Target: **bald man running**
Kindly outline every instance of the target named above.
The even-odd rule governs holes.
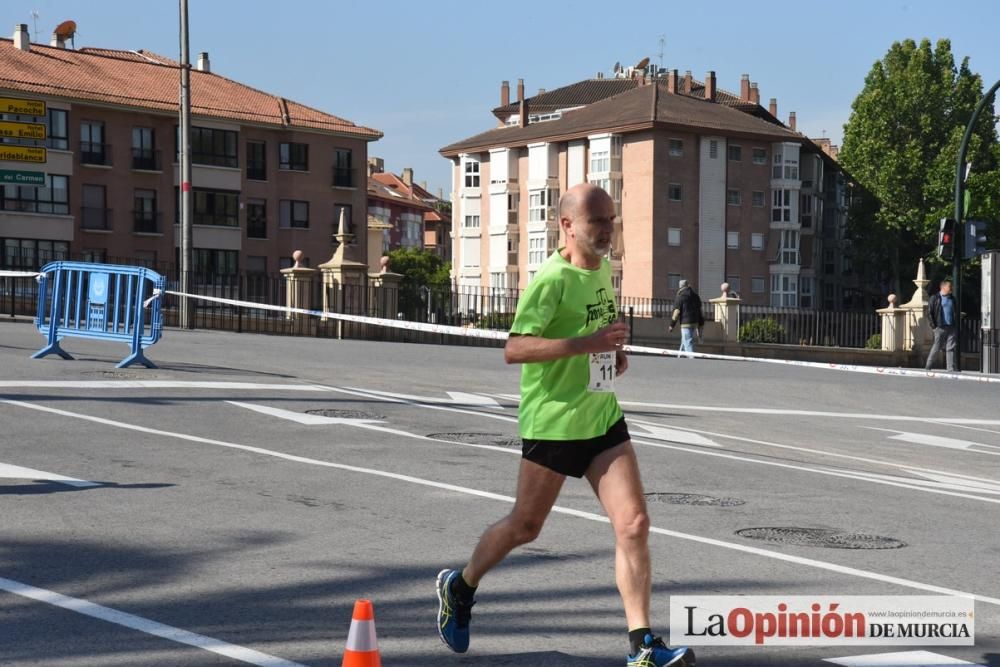
[[[461,653],[468,649],[471,609],[480,579],[517,547],[537,538],[567,476],[587,479],[601,503],[614,529],[616,549],[615,577],[624,605],[630,644],[627,667],[693,667],[694,652],[685,648],[670,649],[650,629],[651,570],[648,543],[649,523],[638,465],[624,417],[613,390],[614,376],[622,376],[629,363],[621,348],[628,338],[628,327],[618,319],[607,256],[613,235],[614,204],[605,191],[588,183],[571,187],[560,200],[559,213],[566,244],[545,261],[520,300],[505,351],[506,363],[522,363],[519,428],[523,443],[515,503],[510,513],[485,531],[464,570],[443,569],[437,577],[439,635],[452,650]]]

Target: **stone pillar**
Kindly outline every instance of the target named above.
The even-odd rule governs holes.
[[[881,317],[881,350],[885,351],[900,352],[905,349],[905,327],[907,312],[901,308],[896,307],[897,296],[891,293],[888,298],[888,307],[876,311]]]
[[[925,267],[921,258],[918,268],[917,276],[913,283],[917,286],[911,301],[899,307],[906,312],[903,337],[903,345],[905,350],[922,352],[930,349],[933,339],[933,332],[927,316],[929,308],[929,296],[926,288],[929,283],[925,276]]]
[[[353,235],[346,232],[346,216],[342,210],[338,232],[335,236],[338,244],[331,259],[318,267],[323,274],[323,312],[365,315],[367,296],[366,292],[367,272],[368,265],[350,258],[352,250],[348,248],[349,242],[353,239]],[[344,338],[345,322],[338,320],[336,329],[338,338]],[[354,331],[360,330],[360,325],[351,325],[347,330]]]
[[[312,280],[316,270],[311,268],[301,266],[300,261],[303,254],[301,250],[295,250],[292,254],[295,264],[291,267],[279,271],[284,275],[286,284],[286,304],[289,308],[312,309],[312,292],[311,288]],[[286,310],[286,320],[305,320],[309,316],[299,313],[294,313],[290,310]]]
[[[397,319],[399,303],[399,289],[403,276],[390,271],[388,256],[381,256],[379,263],[382,270],[378,273],[368,273],[369,289],[369,314],[374,317],[389,319]]]
[[[739,330],[739,306],[742,300],[737,296],[729,294],[730,283],[722,283],[721,288],[722,293],[720,297],[709,299],[710,303],[714,304],[715,312],[715,321],[720,327],[723,342],[737,342]]]

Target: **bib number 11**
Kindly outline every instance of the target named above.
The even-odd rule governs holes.
[[[615,352],[601,352],[589,354],[590,378],[588,387],[589,391],[596,392],[614,392],[614,382],[616,371],[616,356]]]

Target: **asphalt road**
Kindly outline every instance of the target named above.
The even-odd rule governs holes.
[[[30,360],[43,338],[27,323],[0,321],[0,666],[340,664],[355,599],[372,598],[383,665],[622,666],[627,645],[613,573],[613,535],[586,483],[569,480],[539,540],[516,552],[483,582],[474,615],[472,649],[464,657],[451,654],[436,637],[434,580],[439,568],[463,564],[482,530],[509,510],[517,466],[517,368],[504,365],[500,350],[172,331],[147,352],[160,368],[116,370],[126,345],[68,339],[63,346],[77,358]],[[665,634],[671,595],[976,595],[975,646],[698,646],[699,665],[827,665],[846,656],[925,651],[904,664],[1000,664],[1000,385],[867,375],[737,362],[632,357],[630,370],[617,384],[640,459],[653,524],[654,624]],[[739,535],[750,528],[825,530],[844,535],[839,549],[790,543],[788,530],[769,533],[778,542]]]

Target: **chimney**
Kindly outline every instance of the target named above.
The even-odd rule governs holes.
[[[758,105],[760,104],[760,97],[759,90],[757,82],[752,82],[750,85],[750,100],[753,104]]]
[[[370,176],[376,173],[382,173],[384,170],[384,159],[377,157],[368,157],[368,172]]]
[[[65,41],[60,37],[58,33],[53,32],[51,36],[50,42],[50,46],[61,49],[65,49]]]
[[[706,100],[715,101],[716,97],[716,75],[714,71],[709,71],[706,76],[704,91],[704,96]]]
[[[412,187],[413,183],[413,170],[411,167],[403,168],[401,179],[407,187]]]
[[[770,98],[769,105],[769,112],[773,117],[777,118],[777,98]]]
[[[519,126],[522,128],[527,127],[529,122],[528,119],[528,101],[522,98],[519,102]]]
[[[208,52],[200,52],[198,57],[196,69],[203,72],[211,72],[209,56]]]
[[[604,74],[603,71],[598,71],[596,74],[596,79],[600,80],[604,78]]]
[[[27,24],[15,24],[15,30],[13,36],[13,40],[15,48],[26,52],[30,51],[30,41]]]
[[[679,74],[677,69],[671,69],[668,75],[668,92],[673,93],[678,93],[679,81]]]
[[[545,93],[545,88],[539,88],[538,91],[538,95],[541,95]]]
[[[691,94],[692,86],[692,74],[689,69],[685,74],[683,82],[683,93],[689,95]]]
[[[747,102],[751,101],[751,87],[749,78],[749,74],[743,74],[741,78],[740,91],[740,101]]]
[[[439,187],[437,190],[437,199],[444,201],[443,192],[443,188]]]
[[[788,125],[791,130],[796,131],[796,112],[792,111],[789,114]]]
[[[517,101],[519,102],[524,99],[524,79],[518,79],[517,90]]]
[[[501,82],[500,102],[500,106],[504,107],[509,105],[510,101],[510,88],[509,81],[505,80]]]
[[[419,185],[421,189],[427,191],[427,181],[425,180],[423,181],[421,181]]]

